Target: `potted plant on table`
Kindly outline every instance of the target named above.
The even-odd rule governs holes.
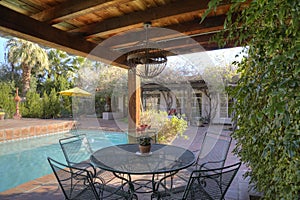
[[[150,153],[151,147],[151,142],[152,138],[149,136],[141,136],[138,138],[139,146],[140,153]]]

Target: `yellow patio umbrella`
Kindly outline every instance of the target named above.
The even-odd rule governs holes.
[[[75,96],[84,97],[91,96],[92,94],[88,92],[77,87],[67,90],[61,91],[58,93],[65,96]]]

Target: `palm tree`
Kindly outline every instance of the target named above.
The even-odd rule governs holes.
[[[63,76],[67,78],[68,79],[72,79],[75,75],[75,74],[84,61],[84,58],[78,57],[68,55],[66,52],[55,49],[51,49],[48,51],[49,65],[49,69],[47,73],[48,78],[55,78],[55,76]],[[82,60],[78,61],[77,60],[81,59]]]
[[[26,96],[27,91],[30,89],[30,79],[33,68],[36,74],[40,72],[44,69],[49,67],[48,59],[46,51],[38,45],[34,43],[21,39],[15,38],[11,38],[13,39],[8,40],[6,46],[7,51],[8,51],[6,55],[7,60],[12,66],[19,67],[22,69],[22,82],[23,86],[22,91],[22,96]]]

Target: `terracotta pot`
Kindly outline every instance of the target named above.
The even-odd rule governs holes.
[[[151,147],[151,145],[144,146],[140,145],[139,146],[140,153],[150,153]]]

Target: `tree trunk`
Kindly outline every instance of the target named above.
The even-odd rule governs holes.
[[[23,88],[22,92],[22,96],[25,97],[27,93],[27,92],[30,88],[30,81],[31,71],[31,67],[25,64],[22,64],[22,71],[23,69],[22,78]]]
[[[111,107],[111,97],[110,96],[106,96],[106,101],[105,108],[104,108],[106,112],[112,112]]]
[[[169,91],[165,92],[162,91],[163,96],[166,103],[167,109],[167,111],[171,110],[173,102],[173,100],[172,96]]]
[[[11,81],[14,81],[14,73],[15,69],[14,64],[11,63]]]

